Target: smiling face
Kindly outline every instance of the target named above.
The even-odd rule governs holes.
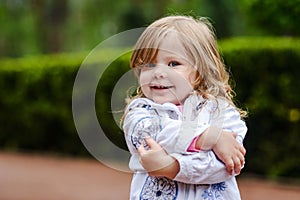
[[[152,100],[157,103],[162,104],[168,102],[176,104],[182,104],[186,98],[193,90],[193,83],[195,79],[196,73],[190,63],[188,62],[186,53],[182,44],[175,33],[169,33],[162,41],[157,52],[155,59],[149,63],[144,64],[140,69],[139,81],[143,94],[148,98]]]

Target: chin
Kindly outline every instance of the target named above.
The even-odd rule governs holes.
[[[171,103],[176,105],[180,104],[178,101],[170,100],[157,99],[152,101],[154,101],[154,102],[158,104]]]
[[[157,98],[159,99],[153,99],[151,100],[158,104],[163,104],[170,101],[165,100],[160,98],[161,99]]]

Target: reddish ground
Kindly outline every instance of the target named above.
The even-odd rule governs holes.
[[[129,187],[131,179],[131,174],[119,172],[102,165],[98,161],[81,159],[61,158],[40,155],[22,154],[16,154],[0,152],[0,200],[93,200],[115,200],[128,199],[129,195]],[[261,180],[241,178],[238,180],[241,193],[243,200],[300,200],[300,186],[282,185]]]

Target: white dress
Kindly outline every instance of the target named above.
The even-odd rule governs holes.
[[[236,180],[234,175],[229,175],[224,165],[215,155],[212,151],[186,152],[189,146],[194,138],[199,135],[210,126],[219,126],[223,130],[238,133],[237,140],[241,145],[247,131],[247,127],[237,111],[223,100],[206,100],[201,97],[192,94],[185,102],[182,114],[176,105],[169,103],[162,104],[157,104],[150,100],[145,98],[139,98],[132,101],[127,107],[123,127],[127,144],[132,156],[128,167],[134,172],[131,185],[130,200],[143,200],[166,199],[189,200],[199,199],[210,200],[218,199],[231,200],[236,200],[240,199],[240,195]],[[144,136],[150,136],[156,140],[167,152],[178,160],[181,169],[173,181],[164,177],[150,177],[140,164],[137,149],[141,143],[145,145]]]

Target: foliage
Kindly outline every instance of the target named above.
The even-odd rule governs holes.
[[[71,106],[72,88],[77,69],[80,65],[85,54],[63,55],[55,55],[25,58],[21,59],[8,59],[0,61],[0,97],[1,95],[0,106],[1,112],[0,119],[1,123],[0,130],[0,144],[2,149],[19,150],[43,150],[57,152],[63,151],[71,153],[78,154],[85,152],[85,148],[79,148],[82,146],[79,139],[76,135],[76,131],[73,125]]]
[[[299,131],[300,125],[300,96],[298,92],[300,85],[299,79],[300,71],[300,39],[284,38],[279,39],[273,38],[236,38],[236,39],[224,41],[221,44],[225,60],[233,75],[236,85],[237,100],[249,110],[249,117],[247,123],[249,131],[246,139],[247,157],[246,171],[262,174],[272,177],[285,176],[296,177],[300,177],[300,172],[299,168],[300,162],[299,155],[300,151],[300,147],[297,143],[300,139]]]
[[[278,35],[299,36],[300,32],[299,20],[298,19],[300,15],[300,0],[284,0],[286,1],[278,0],[266,0],[262,1],[258,0],[242,0],[241,5],[243,6],[243,10],[247,13],[246,19],[250,22],[250,25],[257,28],[266,34],[271,35]]]
[[[29,55],[47,54],[61,52],[77,52],[89,50],[93,48],[101,41],[119,32],[134,28],[138,28],[146,26],[155,20],[163,16],[171,14],[187,14],[195,16],[202,16],[210,18],[217,31],[218,38],[223,38],[244,35],[289,35],[298,36],[299,34],[299,0],[266,0],[262,1],[254,0],[164,0],[157,1],[149,0],[115,0],[113,3],[109,0],[67,1],[69,0],[0,0],[0,57],[21,57]]]
[[[245,171],[265,175],[271,177],[300,177],[299,167],[300,163],[299,155],[300,147],[297,142],[300,138],[298,131],[300,127],[300,96],[298,92],[300,87],[298,79],[300,75],[300,40],[293,38],[253,38],[249,37],[224,40],[219,42],[222,54],[235,83],[236,101],[240,106],[249,110],[249,116],[246,120],[249,129],[245,142],[247,153],[247,159]],[[76,132],[72,116],[72,90],[76,74],[86,54],[82,54],[63,54],[15,59],[8,59],[0,61],[0,106],[1,112],[0,119],[1,123],[0,130],[0,145],[2,149],[13,150],[27,150],[50,151],[79,155],[88,155]],[[113,89],[122,75],[129,70],[128,61],[130,54],[126,54],[113,62],[102,75],[95,98],[98,120],[108,137],[116,144],[126,149],[122,133],[113,117],[111,103]],[[103,53],[96,62],[104,62],[107,56]]]

